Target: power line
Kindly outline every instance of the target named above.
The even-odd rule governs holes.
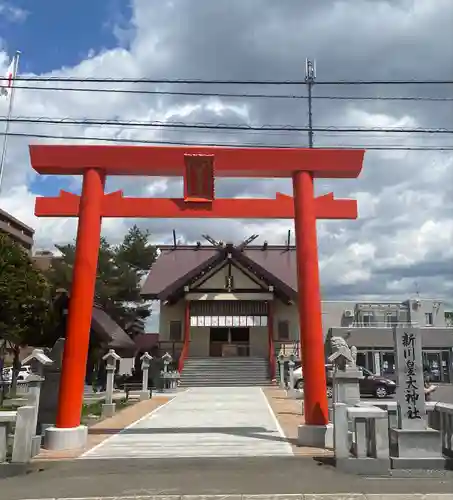
[[[258,131],[270,131],[307,132],[311,130],[315,132],[330,132],[347,133],[368,132],[391,133],[411,133],[434,134],[453,134],[453,129],[437,128],[371,127],[373,128],[359,127],[349,127],[327,126],[319,127],[283,125],[271,125],[255,126],[243,124],[219,124],[201,123],[163,122],[156,121],[148,122],[128,120],[103,120],[86,118],[80,119],[43,117],[34,118],[28,117],[19,117],[8,119],[7,117],[1,116],[0,122],[35,124],[64,125],[105,126],[139,127],[158,128],[200,129],[213,130]]]
[[[42,139],[69,140],[92,141],[113,143],[136,144],[161,145],[192,146],[244,147],[261,148],[275,148],[279,149],[296,148],[300,148],[300,145],[276,145],[260,143],[231,143],[227,144],[215,143],[180,141],[156,141],[152,140],[119,138],[80,136],[60,136],[47,134],[31,133],[8,132],[8,136],[15,137],[22,137]],[[394,146],[382,146],[348,145],[347,147],[331,146],[325,146],[317,148],[319,149],[349,149],[382,150],[391,151],[389,150],[406,151],[453,151],[453,145],[449,146],[416,146],[412,147]],[[4,131],[0,136],[5,136]]]
[[[192,79],[158,79],[136,78],[94,78],[56,77],[17,77],[14,81],[37,82],[72,82],[83,83],[87,82],[96,83],[137,83],[160,84],[178,84],[211,85],[271,85],[275,86],[284,85],[307,85],[306,80],[214,80]],[[453,80],[368,80],[358,81],[335,80],[333,81],[317,81],[317,85],[446,85],[453,84]],[[8,77],[2,77],[0,80],[8,81]]]
[[[15,87],[22,90],[47,91],[89,92],[100,93],[117,93],[122,94],[184,96],[211,97],[246,98],[255,98],[308,100],[309,96],[294,94],[270,94],[254,93],[204,92],[176,91],[163,91],[136,89],[120,89],[116,88],[112,89],[101,88],[73,87],[26,86],[24,85],[19,85]],[[453,97],[405,96],[312,96],[312,100],[367,101],[421,101],[444,102],[453,101]]]

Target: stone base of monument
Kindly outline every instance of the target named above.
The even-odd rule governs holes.
[[[429,428],[420,430],[404,429],[390,429],[390,436],[395,448],[395,456],[391,456],[391,466],[395,469],[443,469],[446,464],[446,460],[442,454],[441,432],[434,429]]]
[[[88,429],[85,425],[72,428],[66,428],[48,427],[45,431],[43,448],[50,450],[58,451],[84,449],[87,443]]]
[[[318,448],[325,448],[334,449],[334,442],[333,424],[329,424],[320,426],[318,425],[307,425],[305,424],[298,426],[298,437],[297,442],[299,446],[302,446]]]
[[[140,391],[139,393],[139,397],[140,401],[142,401],[150,399],[150,391],[148,390],[146,391]]]
[[[116,408],[116,404],[114,403],[110,404],[102,404],[101,410],[101,414],[102,418],[107,418],[111,417],[115,414]]]

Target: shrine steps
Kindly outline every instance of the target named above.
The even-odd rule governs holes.
[[[181,387],[226,387],[265,386],[270,385],[268,361],[264,358],[252,357],[210,357],[208,358],[190,357],[185,360],[184,368],[181,375]]]

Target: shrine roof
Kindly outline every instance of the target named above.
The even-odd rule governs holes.
[[[161,253],[152,267],[141,291],[142,297],[154,300],[165,300],[177,290],[183,287],[189,282],[211,267],[221,263],[227,257],[227,253],[231,253],[234,260],[244,265],[260,275],[286,295],[292,297],[297,293],[296,253],[295,247],[277,246],[248,246],[242,249],[228,245],[224,247],[202,246],[180,246],[174,247],[168,246],[160,247]]]
[[[129,336],[103,309],[94,306],[92,313],[92,319],[91,326],[93,330],[100,338],[100,339],[108,344],[108,348],[123,351],[134,352],[136,349],[136,344]]]

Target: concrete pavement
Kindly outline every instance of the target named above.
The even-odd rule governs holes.
[[[453,493],[453,472],[400,472],[396,475],[373,478],[351,475],[339,472],[326,460],[315,460],[305,457],[260,457],[255,458],[126,459],[118,460],[83,460],[50,462],[23,469],[18,476],[0,480],[0,499],[6,500],[100,497],[161,495],[276,494],[333,494],[351,492],[365,494],[406,494],[408,500],[414,493]]]
[[[205,457],[228,457],[293,456],[292,448],[285,437],[272,411],[262,390],[257,387],[234,387],[230,388],[193,388],[188,390],[118,434],[109,438],[80,457],[80,459],[162,458]]]

